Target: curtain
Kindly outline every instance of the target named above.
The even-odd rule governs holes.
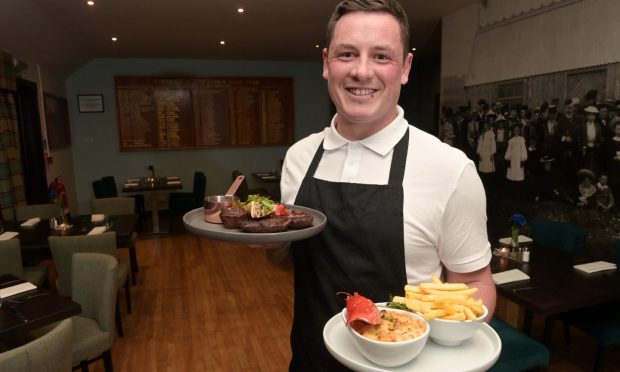
[[[0,50],[0,214],[4,220],[10,219],[14,219],[14,206],[19,203],[25,203],[25,196],[21,161],[16,104],[15,106],[16,74],[13,62],[13,57],[7,53]]]

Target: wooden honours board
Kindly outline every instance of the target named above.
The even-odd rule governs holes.
[[[264,77],[115,77],[120,147],[121,151],[133,151],[235,146],[291,145],[294,139],[293,78]]]

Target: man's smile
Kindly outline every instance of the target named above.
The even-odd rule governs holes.
[[[349,88],[348,91],[354,95],[359,96],[371,95],[372,94],[377,91],[374,89],[361,89]]]

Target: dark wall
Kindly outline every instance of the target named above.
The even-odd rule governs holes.
[[[432,134],[436,134],[438,125],[438,101],[440,85],[440,56],[423,57],[417,58],[414,53],[413,65],[409,77],[409,82],[402,89],[399,103],[405,112],[405,118],[413,125]]]

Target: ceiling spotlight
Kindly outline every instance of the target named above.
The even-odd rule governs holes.
[[[416,51],[416,48],[414,47],[411,48],[412,51]]]
[[[239,13],[244,13],[244,8],[238,8],[237,11]]]
[[[116,42],[118,40],[116,36],[115,38],[114,36],[110,39],[114,42]]]
[[[223,40],[221,40],[220,43],[220,45],[225,45],[226,42]]]
[[[316,43],[315,48],[320,48],[320,46],[321,45],[317,44]]]
[[[86,5],[93,6],[95,5],[95,2],[92,0],[88,0],[86,3],[88,4]]]

